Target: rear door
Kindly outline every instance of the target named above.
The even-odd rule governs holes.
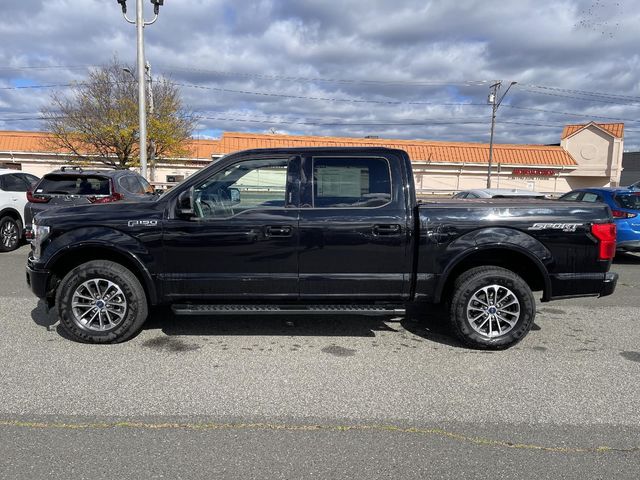
[[[300,296],[307,299],[333,297],[342,301],[346,299],[398,299],[407,294],[409,265],[407,247],[410,240],[404,196],[404,185],[396,180],[403,178],[400,158],[372,156],[311,155],[304,158],[303,169],[302,207],[300,211],[300,252],[299,256]]]
[[[28,190],[30,185],[24,174],[18,173],[9,174],[3,175],[0,184],[0,186],[5,193],[2,196],[0,208],[7,207],[17,210],[21,216],[24,224],[24,210],[26,203],[26,193]]]

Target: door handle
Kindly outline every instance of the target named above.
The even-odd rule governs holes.
[[[291,237],[293,229],[292,226],[286,225],[281,226],[267,226],[265,230],[265,237]]]
[[[382,225],[374,225],[373,230],[373,234],[376,235],[384,236],[397,235],[401,233],[402,229],[401,225],[397,224],[386,224]]]

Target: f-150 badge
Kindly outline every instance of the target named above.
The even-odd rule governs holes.
[[[138,226],[147,227],[152,227],[157,226],[158,222],[157,220],[129,220],[128,223],[128,227],[134,227]]]
[[[536,231],[543,230],[561,230],[564,232],[575,232],[579,227],[584,225],[580,223],[535,223],[527,229],[530,230]]]

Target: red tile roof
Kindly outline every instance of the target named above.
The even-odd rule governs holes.
[[[296,136],[268,134],[236,133],[224,132],[220,140],[218,152],[224,154],[244,149],[312,146],[376,146],[401,149],[405,150],[413,162],[424,161],[438,163],[488,163],[489,145],[480,143],[446,142],[411,140],[379,139],[339,137]],[[521,165],[567,166],[578,165],[567,151],[558,146],[494,144],[494,163]]]
[[[609,133],[617,138],[624,138],[624,123],[607,123],[607,124],[591,122],[587,124],[566,125],[563,130],[561,137],[561,139],[564,139],[591,125],[593,125]]]
[[[45,132],[19,131],[0,131],[0,151],[9,152],[50,153],[69,153],[61,149],[52,149],[47,142],[49,134]],[[211,155],[219,150],[219,141],[207,139],[192,139],[186,146],[189,151],[188,158],[197,159],[211,159]]]
[[[220,140],[209,140],[193,139],[188,146],[191,152],[188,158],[197,159],[210,159],[212,155],[218,155],[246,149],[312,146],[380,146],[405,150],[414,162],[452,163],[488,163],[489,145],[480,143],[423,141],[419,140],[371,139],[342,137],[294,136],[285,135],[224,132]],[[568,152],[558,146],[503,144],[494,144],[494,162],[506,165],[572,166],[578,164]],[[46,145],[47,133],[39,132],[30,132],[0,131],[0,151],[44,153],[65,153],[60,151],[52,152]]]

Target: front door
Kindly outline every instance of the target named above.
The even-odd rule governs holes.
[[[189,218],[170,218],[165,221],[164,231],[165,273],[161,278],[165,296],[169,299],[199,300],[216,299],[252,300],[262,298],[296,299],[298,295],[298,246],[299,242],[298,217],[300,158],[260,157],[255,159],[244,159],[217,172],[194,186],[194,203],[195,217]]]

